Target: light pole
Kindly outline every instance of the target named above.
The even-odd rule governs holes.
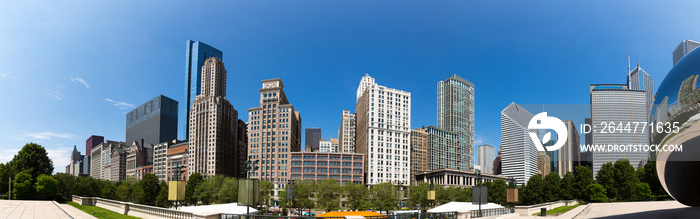
[[[252,160],[250,160],[246,160],[246,164],[245,171],[247,176],[249,176],[249,171],[254,171],[258,170],[258,166],[257,165],[259,161],[257,160],[250,161]],[[252,198],[253,200],[249,203],[246,205],[247,213],[245,214],[249,214],[250,205],[254,203],[252,202],[257,202],[259,201],[254,199],[256,198]],[[253,185],[252,187],[256,188],[255,183],[253,183],[254,187]],[[251,195],[254,197],[258,195],[256,194]],[[259,191],[258,191],[254,191],[252,192],[259,193]]]
[[[478,184],[480,188],[478,189],[479,191],[479,198],[478,202],[479,206],[479,214],[480,218],[482,216],[481,207],[482,200],[481,193],[482,195],[481,189],[483,189],[481,185],[482,179],[481,171],[477,169],[476,174],[477,186]]]

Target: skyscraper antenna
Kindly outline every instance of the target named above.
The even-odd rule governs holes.
[[[630,55],[628,52],[628,73],[632,72],[631,71],[630,66]]]

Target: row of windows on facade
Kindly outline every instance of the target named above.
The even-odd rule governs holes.
[[[263,148],[262,153],[275,153],[275,148],[271,148],[266,149],[264,149]],[[250,149],[250,153],[260,153],[260,149]],[[279,148],[278,152],[288,152],[288,148]]]
[[[341,176],[337,175],[332,175],[328,176],[324,175],[310,175],[306,174],[304,175],[303,176],[303,178],[307,179],[319,179],[319,180],[328,178],[333,179],[348,179],[361,180],[362,178],[362,176],[352,176],[352,178],[348,175]],[[303,175],[296,174],[294,174],[290,177],[296,179],[302,178],[302,176]],[[358,181],[356,183],[360,184],[362,182]]]
[[[260,130],[260,128],[261,128],[265,129],[276,128],[276,125],[272,124],[274,125],[270,125],[254,126],[250,126],[251,128],[249,129],[254,130]],[[279,128],[288,128],[290,127],[289,124],[279,124]]]
[[[350,169],[330,168],[324,168],[304,167],[303,169],[303,173],[318,173],[345,174],[362,174],[362,170],[360,169]],[[293,173],[302,173],[302,168],[300,167],[292,167],[290,172]]]
[[[321,161],[315,162],[317,161],[293,161],[292,160],[291,165],[296,166],[302,166],[300,165],[309,166],[341,166],[348,167],[352,166],[357,167],[362,167],[362,163],[357,162],[353,163],[349,162],[336,162],[330,161],[332,162]]]
[[[317,156],[313,155],[305,155],[304,154],[303,159],[313,159],[324,160],[328,159],[333,160],[341,160],[341,156],[333,156],[321,155]],[[343,155],[342,160],[362,160],[362,157],[360,156],[353,156],[355,157],[348,156],[344,156]],[[302,159],[302,156],[300,155],[295,155],[291,157],[294,160]]]
[[[275,147],[275,143],[273,142],[271,143],[262,143],[262,146],[265,147]],[[259,148],[260,146],[260,144],[258,143],[252,143],[248,145],[250,146],[248,147],[253,148]],[[289,143],[287,142],[279,142],[278,147],[284,147],[289,146]]]

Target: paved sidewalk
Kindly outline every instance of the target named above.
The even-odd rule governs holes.
[[[588,208],[581,212],[576,218],[611,218],[609,219],[623,218],[700,218],[700,208],[697,208],[686,206],[674,200],[675,201],[658,201],[636,202],[604,203],[594,203]]]
[[[81,219],[96,218],[67,204],[59,204],[53,201],[38,201],[16,200],[0,200],[0,218],[17,219],[47,218],[58,219]]]

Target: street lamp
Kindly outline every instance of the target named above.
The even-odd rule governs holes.
[[[239,182],[239,188],[238,196],[239,194],[238,200],[240,204],[246,205],[247,213],[248,215],[250,206],[251,205],[259,203],[259,181],[256,179],[240,179]],[[258,170],[258,160],[246,160],[245,165],[246,163],[245,171],[248,176],[250,171],[254,171]]]
[[[186,166],[178,164],[174,167],[172,179],[173,180],[169,181],[168,200],[175,202],[175,208],[182,204],[185,199],[185,181],[181,179],[182,175],[185,171]]]

